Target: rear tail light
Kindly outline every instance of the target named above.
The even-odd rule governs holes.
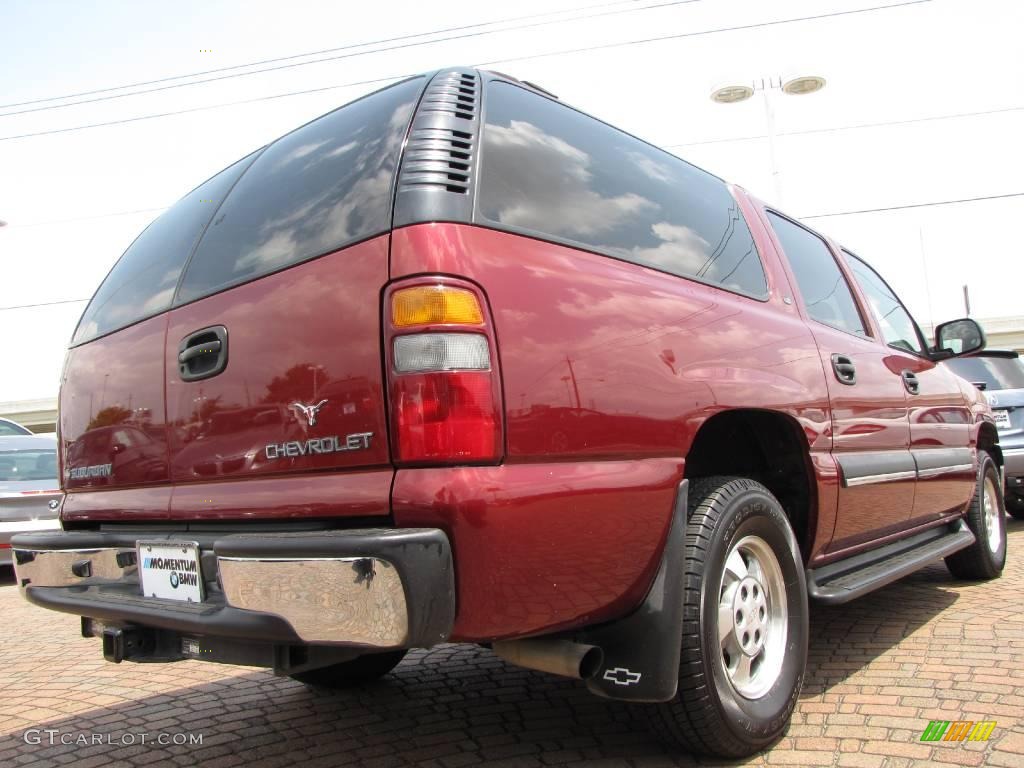
[[[388,296],[386,308],[389,389],[395,459],[402,464],[439,464],[492,463],[501,459],[502,437],[499,382],[493,332],[485,313],[483,301],[476,289],[454,285],[449,280],[394,289]]]

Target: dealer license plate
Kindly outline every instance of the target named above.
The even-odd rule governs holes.
[[[996,410],[993,410],[993,415],[997,428],[1002,429],[1010,429],[1011,427],[1010,416],[1009,411],[1000,409]]]
[[[203,599],[203,582],[200,564],[198,542],[166,541],[138,541],[137,548],[140,581],[144,596],[200,603]]]

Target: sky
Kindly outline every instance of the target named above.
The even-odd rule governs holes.
[[[1024,253],[1017,230],[1024,219],[1024,4],[1016,0],[696,0],[682,1],[521,0],[516,3],[468,3],[197,0],[158,3],[106,0],[5,0],[0,34],[0,182],[0,261],[0,339],[7,341],[0,372],[0,402],[55,397],[64,352],[85,303],[123,250],[160,210],[221,168],[303,122],[405,75],[449,65],[483,65],[538,84],[572,104],[741,186],[831,236],[878,268],[922,325],[964,315],[963,286],[968,284],[973,317],[1024,316],[1019,287]],[[708,98],[719,85],[801,76],[822,76],[828,84],[819,93],[797,96],[767,90],[776,135],[774,176],[764,95],[726,106]],[[988,197],[958,204],[921,205]]]

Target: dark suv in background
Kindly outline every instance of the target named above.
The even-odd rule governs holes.
[[[983,391],[991,407],[999,433],[1005,465],[1006,485],[1006,505],[1008,513],[1019,519],[1024,519],[1024,366],[1017,352],[1010,350],[986,350],[973,355],[952,359],[946,363],[953,371]]]

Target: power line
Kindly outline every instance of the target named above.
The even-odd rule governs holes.
[[[912,119],[867,123],[797,131],[781,132],[776,135],[797,135],[832,132],[899,125],[924,122],[1008,113],[1016,111],[1024,111],[1024,106],[1018,106],[975,112],[957,113],[945,115],[937,115]],[[51,225],[136,214],[165,211],[169,206],[107,213],[92,216],[18,224],[8,224],[8,228],[22,228]],[[738,137],[680,144],[656,145],[664,149],[719,143],[723,143],[766,138],[764,135],[747,137]]]
[[[623,4],[625,2],[639,2],[639,0],[617,0],[617,2],[604,3],[538,14],[507,18],[489,22],[483,22],[370,41],[286,56],[267,59],[236,65],[211,69],[186,74],[98,89],[93,90],[0,105],[1,109],[72,98],[155,84],[265,64],[274,63],[355,48],[381,44],[480,27],[546,17],[559,14]]]
[[[804,135],[836,132],[850,130],[893,126],[942,120],[1001,114],[1024,110],[1024,106],[1015,106],[981,111],[956,113],[898,120],[855,124],[843,126],[835,126],[823,128],[778,132],[776,136]],[[767,135],[760,135],[708,140],[678,144],[664,145],[663,149],[669,149],[683,147],[766,139]]]
[[[176,83],[138,91],[97,97],[62,104],[34,107],[0,114],[1,117],[51,110],[151,93],[270,72],[379,53],[455,40],[486,36],[508,31],[515,31],[613,15],[635,12],[698,2],[703,0],[667,0],[645,6],[619,9],[569,18],[504,27],[500,29],[471,32],[423,41],[419,41],[326,57],[308,61],[285,64],[244,72],[239,72],[182,83]],[[368,42],[331,50],[340,50],[374,44]],[[395,40],[437,33],[422,33]],[[554,13],[571,13],[571,11],[562,11]],[[554,14],[548,13],[539,16],[549,16]],[[235,68],[253,65],[239,65]],[[491,22],[495,24],[505,22]]]
[[[473,66],[485,66],[501,63],[515,62],[561,55],[575,54],[684,38],[783,25],[787,24],[831,18],[928,3],[933,0],[905,0],[899,3],[822,14],[704,30],[599,45],[581,48],[569,49],[478,63]],[[288,92],[255,98],[121,119],[117,120],[28,133],[17,135],[0,137],[0,141],[26,138],[115,125],[251,103],[353,86],[388,82],[410,76],[417,73],[412,73]]]
[[[1002,194],[941,201],[935,201],[877,208],[835,212],[797,217],[802,220],[814,219],[830,217],[911,209],[960,204],[1001,199],[1024,197],[1024,192]],[[0,307],[0,311],[23,309],[88,302],[89,298],[81,299],[66,300]],[[657,329],[645,329],[645,333]]]
[[[361,85],[368,85],[392,82],[413,76],[416,72],[402,75],[390,76],[283,93],[235,101],[139,116],[104,122],[36,132],[12,136],[0,137],[0,141],[12,140],[51,134],[71,132],[85,129],[110,126],[215,109],[226,107],[236,106],[336,89]]]
[[[87,299],[64,300],[12,306],[0,307],[0,311],[23,309],[68,304],[87,302],[90,299],[86,298]]]
[[[555,56],[580,53],[679,39],[729,32],[776,26],[793,23],[831,18],[928,3],[933,0],[907,0],[887,5],[833,12],[793,18],[710,29],[693,32],[680,33],[573,49],[569,49],[483,62],[476,66],[484,66],[537,59]]]
[[[877,208],[835,212],[797,217],[803,220],[840,216],[882,212],[966,203],[991,200],[1024,197],[1024,192],[984,196],[951,200],[917,203]]]
[[[1024,196],[1023,192],[952,200],[918,203],[896,206],[825,213],[808,216],[797,216],[800,220],[839,216],[927,207],[992,200]],[[80,218],[59,220],[20,225],[9,225],[8,229],[17,226],[27,227],[59,224],[79,221],[87,219],[96,219],[147,212],[162,211],[168,208],[141,209],[134,211],[125,211]],[[7,307],[2,309],[9,309],[13,307]]]

